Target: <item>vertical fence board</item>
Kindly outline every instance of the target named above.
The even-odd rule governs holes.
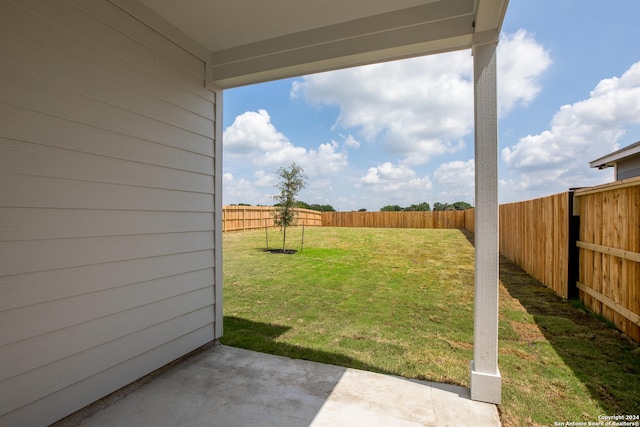
[[[629,266],[629,270],[628,275],[629,279],[629,283],[635,283],[635,286],[629,286],[628,293],[628,298],[630,309],[635,313],[640,313],[640,263],[632,263],[633,265]],[[630,247],[632,251],[640,252],[640,215],[633,215],[629,220]],[[631,193],[630,200],[628,208],[630,212],[640,212],[640,187],[636,187]],[[640,342],[640,326],[636,326],[630,333],[630,336]]]
[[[581,199],[580,204],[581,204],[580,233],[579,231],[580,238],[588,242],[593,242],[595,238],[595,229],[592,224],[593,220],[593,215],[594,203],[586,203],[586,199]],[[590,251],[579,251],[582,256],[580,265],[579,276],[579,280],[583,283],[592,283],[594,270],[594,257],[595,253]],[[580,289],[579,294],[580,298],[588,308],[593,309],[594,303],[592,297]]]
[[[602,217],[603,225],[601,228],[601,245],[611,247],[616,243],[613,240],[613,221],[614,213],[613,198],[614,194],[610,192],[603,193]],[[600,285],[600,291],[605,297],[612,298],[611,291],[610,292],[612,277],[612,263],[611,256],[606,254],[602,254],[602,279]],[[608,319],[614,322],[614,311],[604,303],[602,306],[602,314]]]
[[[629,201],[626,208],[628,212],[637,213],[629,215],[628,222],[629,247],[631,251],[640,252],[640,186],[629,190]],[[627,274],[629,286],[627,286],[627,296],[628,306],[631,311],[635,313],[640,313],[640,263],[634,262],[627,262]],[[640,326],[636,325],[629,325],[630,327],[628,334],[637,341],[640,341]]]
[[[593,243],[601,245],[602,243],[602,208],[606,202],[606,201],[602,193],[594,195],[591,201],[596,204],[593,210],[593,224],[600,224],[600,227],[595,227],[593,235],[594,240]],[[594,252],[593,271],[593,287],[596,292],[602,293],[602,282],[605,278],[607,272],[603,272],[602,257],[602,253]],[[602,304],[600,301],[594,300],[594,310],[601,315],[602,312]]]
[[[611,193],[611,211],[609,219],[610,224],[609,245],[614,246],[627,247],[625,239],[620,234],[620,227],[624,227],[620,222],[620,212],[621,194],[625,189]],[[610,279],[608,283],[605,283],[606,287],[606,291],[605,296],[607,296],[617,303],[624,305],[624,301],[621,298],[620,288],[621,276],[622,258],[609,255],[608,259],[610,274]],[[610,310],[615,326],[624,331],[626,328],[626,322],[624,322],[624,317],[614,310]]]

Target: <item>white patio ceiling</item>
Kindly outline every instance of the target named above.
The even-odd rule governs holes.
[[[470,48],[479,40],[495,41],[509,0],[229,0],[141,0],[147,7],[199,43],[205,49],[194,53],[209,64],[209,80],[221,89],[300,75],[384,61]],[[126,0],[112,0],[127,9],[132,4]]]

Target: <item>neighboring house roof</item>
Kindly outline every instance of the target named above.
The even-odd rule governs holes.
[[[140,0],[144,5],[131,0],[111,0],[135,16],[145,15],[148,21],[160,17],[198,42],[201,48],[191,53],[208,62],[208,82],[222,89],[290,77],[385,61],[471,48],[473,44],[491,43],[497,40],[509,0],[275,0],[263,1],[243,0],[223,1],[201,0]],[[172,31],[156,19],[155,27],[165,33]]]
[[[640,141],[639,141],[628,146],[590,162],[590,167],[593,168],[603,169],[615,166],[615,164],[624,159],[633,156],[640,154]]]

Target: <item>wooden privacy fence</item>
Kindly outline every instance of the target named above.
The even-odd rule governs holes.
[[[581,298],[587,307],[611,321],[618,328],[636,341],[640,341],[640,178],[632,178],[609,184],[575,191],[575,213],[580,216],[580,235],[577,244],[579,248],[579,278],[577,284]]]
[[[499,210],[500,219],[499,224],[499,247],[502,254],[516,263],[528,273],[564,297],[568,298],[569,250],[569,192],[558,194],[528,201],[500,205]]]
[[[475,209],[473,208],[471,209],[467,209],[462,212],[464,212],[465,224],[465,229],[470,232],[475,234]]]
[[[383,212],[322,212],[322,225],[334,227],[360,227],[383,228],[416,228],[439,229],[465,229],[465,211],[387,211]]]
[[[565,298],[580,298],[589,309],[603,316],[636,341],[640,341],[640,177],[614,183],[562,193],[538,199],[500,206],[500,252],[523,268],[527,272]]]
[[[232,231],[248,230],[269,227],[276,227],[275,222],[275,208],[263,206],[223,206],[222,225],[223,232]],[[321,212],[305,209],[296,209],[298,216],[297,224],[308,226],[320,226],[322,222],[321,217]]]

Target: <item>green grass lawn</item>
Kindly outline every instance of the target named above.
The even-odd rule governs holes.
[[[292,255],[265,253],[265,230],[229,233],[224,236],[224,344],[274,354],[419,379],[469,386],[469,362],[473,357],[473,298],[474,252],[472,235],[456,230],[382,229],[311,227],[304,229],[304,250]],[[500,274],[499,365],[503,380],[503,401],[499,408],[504,426],[551,425],[557,421],[598,421],[598,415],[640,414],[640,349],[637,345],[582,310],[557,296],[510,262],[501,259]],[[302,228],[291,228],[287,233],[287,248],[300,249]],[[280,230],[269,230],[269,245],[273,248],[282,247]]]

